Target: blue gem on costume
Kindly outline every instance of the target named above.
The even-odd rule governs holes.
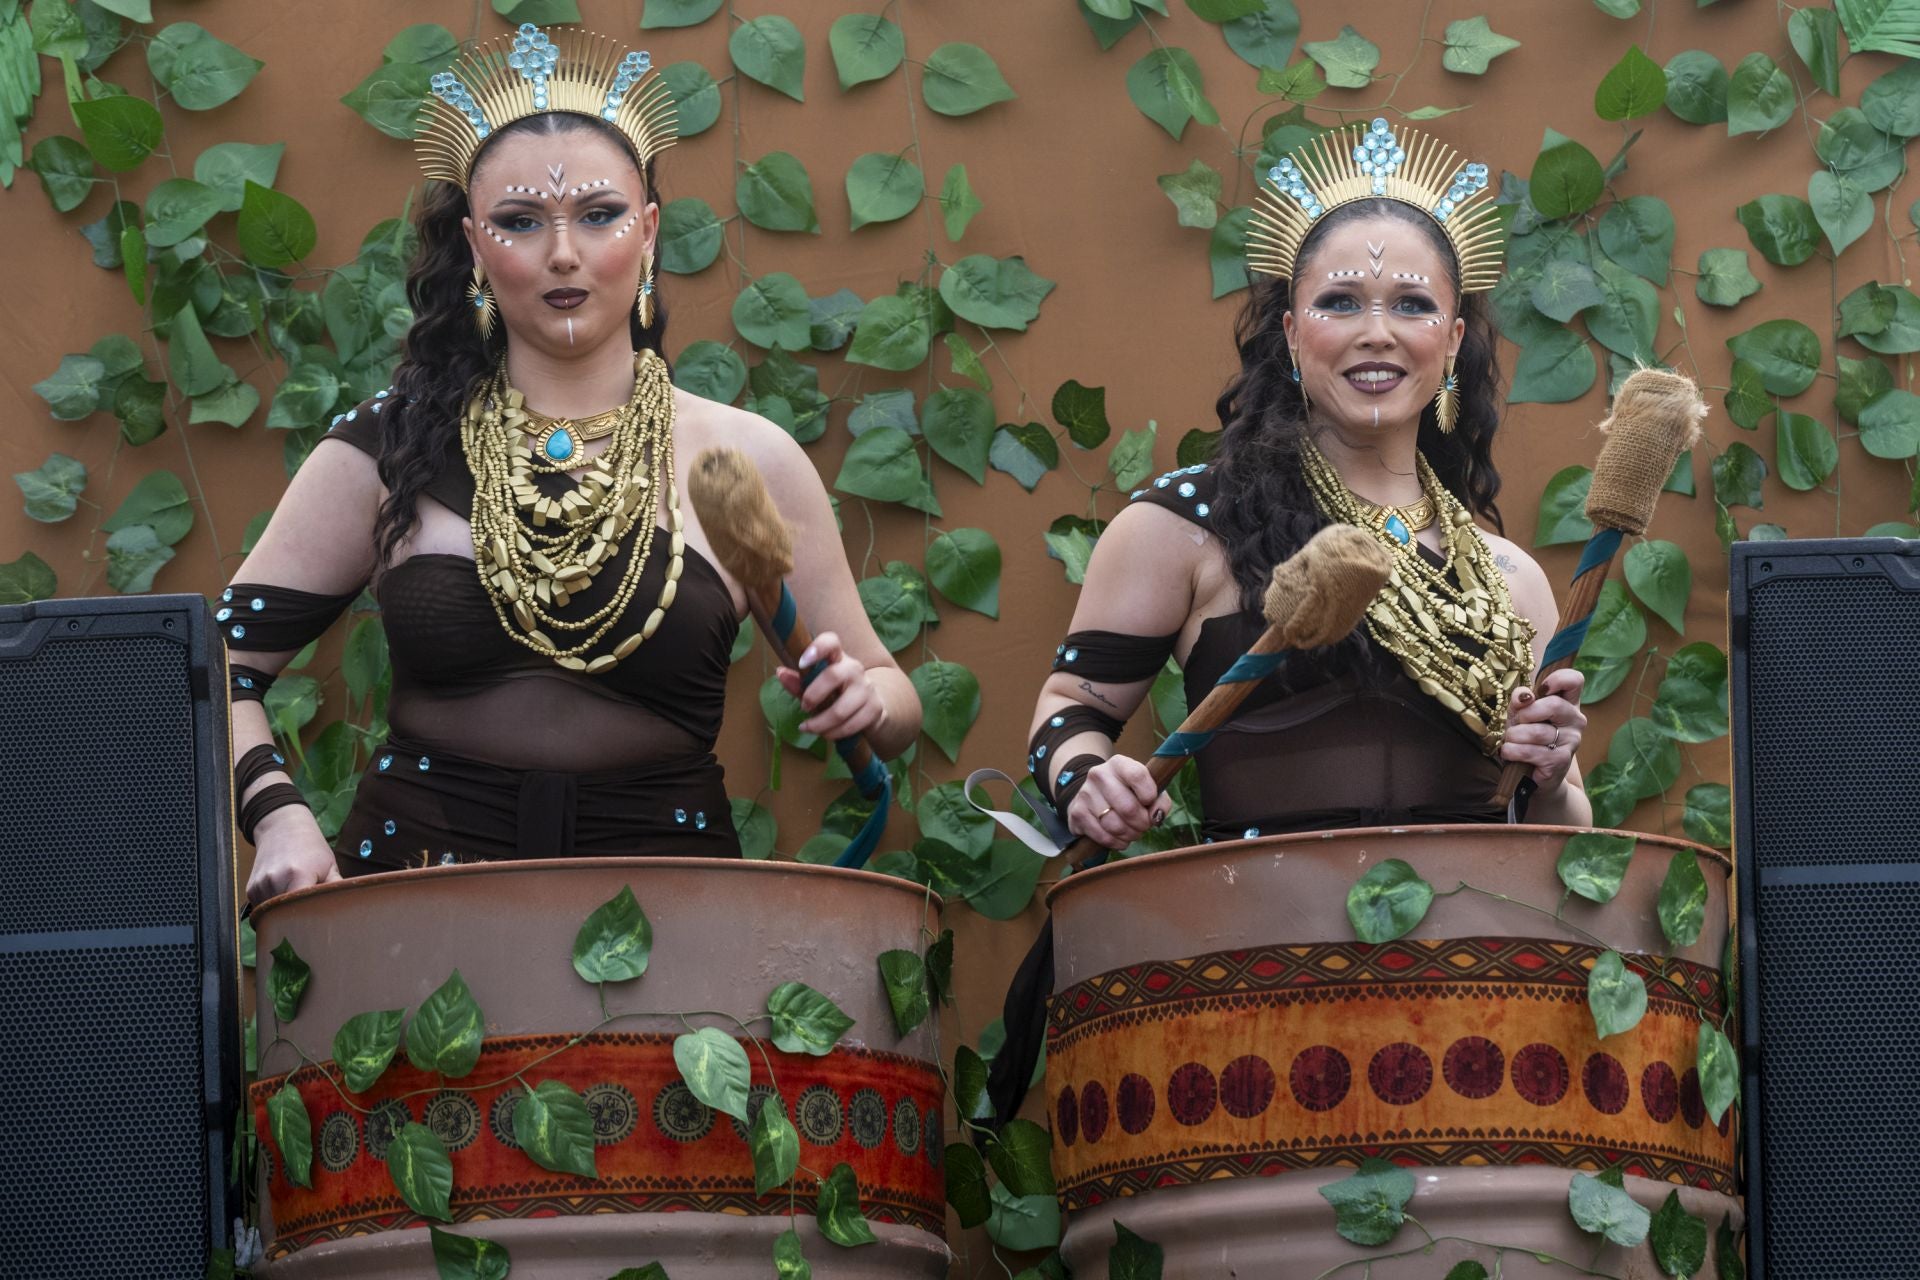
[[[244,676],[235,677],[236,683],[245,689],[251,689],[255,686],[251,678]]]
[[[1063,727],[1065,722],[1064,716],[1056,716],[1051,718],[1050,722],[1051,726],[1056,728]]]
[[[1130,495],[1130,500],[1136,500],[1147,491],[1144,489],[1134,489]]]
[[[387,771],[391,766],[393,759],[392,754],[381,756],[378,762],[378,769],[383,772]]]
[[[1259,828],[1255,827],[1248,827],[1243,833],[1243,838],[1248,839],[1257,838],[1260,834]]]
[[[278,752],[274,752],[271,757],[277,764],[284,765],[286,761],[284,756]]]
[[[354,421],[357,416],[357,409],[353,409],[348,411],[345,416],[346,420],[350,422]]]
[[[245,637],[246,632],[244,626],[236,624],[231,629],[231,634],[234,639],[241,639]]]
[[[387,388],[379,391],[375,393],[375,399],[384,399],[391,394],[391,388]]]
[[[231,608],[222,608],[216,612],[216,620],[219,622],[225,622],[231,617],[233,612]]]
[[[1047,746],[1043,744],[1037,750],[1035,754],[1035,759],[1043,759],[1047,752]]]
[[[1210,506],[1206,503],[1198,503],[1195,508],[1195,513],[1202,518],[1206,518],[1210,513]]]
[[[429,771],[430,767],[430,757],[423,756],[418,759],[418,770],[424,772]]]
[[[373,848],[373,842],[369,839],[363,839],[359,846],[358,852],[360,857],[366,858],[371,855]]]
[[[1384,524],[1385,531],[1400,545],[1405,546],[1409,544],[1412,536],[1410,531],[1402,518],[1396,513],[1388,516]]]
[[[1177,492],[1181,497],[1190,499],[1194,497],[1196,493],[1196,487],[1190,482],[1183,482],[1178,488]]]
[[[684,825],[687,820],[687,814],[685,810],[677,808],[674,812],[674,819],[676,823]]]
[[[1070,781],[1073,776],[1072,771],[1069,770],[1061,772],[1058,776],[1056,786],[1064,786]]]
[[[1154,487],[1161,489],[1168,487],[1171,482],[1171,475],[1162,475],[1154,480]]]
[[[703,811],[697,811],[695,815],[695,823],[696,829],[705,830],[707,826],[707,817]]]
[[[264,610],[265,604],[264,599],[256,597],[250,601],[250,609],[255,612],[259,612]]]
[[[458,860],[455,854],[450,851],[442,853],[439,860],[440,865],[445,866],[455,865]]]
[[[223,602],[231,602],[233,595],[231,587],[222,591],[221,598]]]
[[[571,457],[574,452],[574,442],[571,433],[564,428],[555,432],[545,441],[544,451],[552,461],[563,461]]]
[[[1078,654],[1077,649],[1069,649],[1064,653],[1065,662],[1071,663],[1077,660]]]
[[[383,828],[384,832],[387,836],[392,836],[396,834],[397,828],[396,821],[389,819],[385,821]]]

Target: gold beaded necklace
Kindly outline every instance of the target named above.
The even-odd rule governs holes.
[[[1307,479],[1319,507],[1329,519],[1364,528],[1395,552],[1393,571],[1366,613],[1369,633],[1377,644],[1395,656],[1418,687],[1460,718],[1490,757],[1500,749],[1512,690],[1531,674],[1533,626],[1514,612],[1509,589],[1470,513],[1442,486],[1423,456],[1418,458],[1419,479],[1441,527],[1445,560],[1437,568],[1421,555],[1412,530],[1393,508],[1372,508],[1371,515],[1347,487],[1330,461],[1308,440],[1301,450]]]
[[[572,488],[555,498],[539,490],[533,478],[578,467],[574,447],[537,455],[529,440],[544,429],[534,425],[521,393],[509,386],[504,359],[467,408],[460,441],[476,485],[470,522],[478,574],[504,630],[515,642],[551,658],[565,669],[596,675],[612,669],[655,633],[674,600],[683,566],[684,536],[673,462],[673,390],[663,361],[649,349],[635,356],[635,386],[627,404],[615,412],[610,444]],[[582,657],[621,620],[649,560],[656,530],[655,494],[665,478],[671,553],[661,594],[643,626],[606,653],[589,660]],[[559,613],[617,556],[620,543],[637,526],[623,574],[610,602],[582,618],[563,618]],[[557,643],[548,631],[588,635],[565,644]]]

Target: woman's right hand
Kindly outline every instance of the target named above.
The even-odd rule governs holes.
[[[1166,818],[1168,804],[1143,763],[1123,755],[1116,755],[1089,770],[1086,781],[1069,805],[1068,825],[1077,834],[1088,836],[1109,849],[1124,849]]]
[[[248,903],[256,905],[278,895],[309,886],[342,878],[333,852],[311,812],[302,805],[287,805],[262,817],[255,830],[255,857],[247,888]]]

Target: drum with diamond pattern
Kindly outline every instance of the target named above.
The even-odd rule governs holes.
[[[1314,1276],[1345,1263],[1408,1254],[1371,1264],[1373,1280],[1430,1280],[1469,1258],[1506,1277],[1567,1274],[1533,1256],[1542,1252],[1606,1274],[1658,1274],[1648,1246],[1625,1250],[1579,1230],[1568,1209],[1572,1176],[1618,1168],[1637,1202],[1656,1210],[1672,1191],[1710,1226],[1741,1225],[1732,1113],[1710,1120],[1695,1063],[1702,1020],[1730,1031],[1721,965],[1728,934],[1728,863],[1721,853],[1669,839],[1639,835],[1620,892],[1605,905],[1565,895],[1555,865],[1573,830],[1547,827],[1477,826],[1358,830],[1248,840],[1139,857],[1068,878],[1052,895],[1057,952],[1045,1082],[1058,1188],[1069,1219],[1062,1251],[1077,1280],[1105,1277],[1118,1223],[1164,1249],[1167,1277]],[[1417,1190],[1405,1211],[1445,1243],[1424,1255],[1420,1228],[1408,1223],[1386,1246],[1363,1248],[1342,1238],[1321,1187],[1351,1175],[1370,1156],[1410,1169]],[[1384,859],[1402,859],[1437,890],[1427,916],[1402,939],[1373,945],[1356,942],[1345,908],[1349,887]],[[1647,1012],[1632,1029],[1599,1039],[1587,999],[1587,971],[1611,948],[1647,985]],[[1663,937],[1655,906],[1671,862],[1692,855],[1707,881],[1706,924],[1695,944],[1674,948]]]
[[[921,951],[939,931],[938,902],[917,884],[870,873],[788,863],[659,858],[476,864],[372,876],[300,891],[257,911],[261,1070],[251,1098],[262,1153],[260,1219],[270,1280],[395,1280],[436,1275],[427,1221],[400,1196],[387,1157],[406,1124],[423,1125],[447,1152],[454,1177],[445,1229],[504,1245],[516,1276],[595,1280],[658,1261],[670,1275],[747,1280],[773,1275],[774,1241],[792,1225],[819,1280],[946,1276],[942,1101],[933,1019],[897,1036],[876,958],[890,949]],[[415,1068],[403,1048],[364,1094],[347,1089],[332,1046],[342,1024],[361,1012],[403,1009],[409,1017],[457,970],[483,1015],[485,1040],[476,1066],[456,1080]],[[715,1013],[743,1019],[761,1043],[746,1045],[752,1072],[748,1108],[783,1106],[799,1137],[797,1192],[756,1193],[747,1126],[694,1097],[673,1057],[673,1038],[696,1025],[742,1030]],[[651,961],[640,978],[606,986],[606,1007],[621,1017],[580,1041],[602,1021],[601,992],[572,969],[573,944],[583,921],[629,886],[652,927]],[[591,1120],[596,1179],[541,1168],[522,1149],[512,1117],[533,1085],[557,1079],[578,1094]],[[773,989],[789,981],[811,985],[856,1021],[833,1050],[821,1056],[777,1050],[762,1012]],[[815,1178],[849,1164],[878,1243],[845,1249],[824,1239],[814,1225]],[[291,1083],[304,1103],[311,1136],[310,1186],[296,1185],[273,1135],[266,1101]],[[295,1018],[276,1026],[269,977],[283,941],[312,969]]]

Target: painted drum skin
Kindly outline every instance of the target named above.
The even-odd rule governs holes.
[[[938,931],[939,902],[919,886],[883,875],[807,865],[694,858],[578,859],[455,866],[371,876],[300,891],[272,901],[254,914],[259,946],[260,1076],[251,1096],[262,1152],[260,1221],[271,1280],[407,1280],[436,1274],[425,1222],[400,1200],[383,1158],[394,1132],[409,1121],[427,1125],[449,1150],[454,1173],[451,1230],[506,1245],[514,1273],[554,1280],[604,1280],[622,1269],[659,1261],[671,1276],[759,1280],[772,1274],[774,1240],[794,1225],[817,1278],[945,1277],[949,1263],[942,1175],[944,1091],[932,1018],[905,1037],[896,1036],[875,958],[888,949],[924,950],[923,927]],[[787,1189],[758,1196],[743,1125],[700,1104],[681,1080],[670,1050],[683,1011],[720,1011],[751,1019],[776,986],[799,980],[830,997],[856,1023],[828,1056],[786,1054],[773,1047],[764,1018],[754,1025],[800,1143],[800,1164],[823,1174],[850,1163],[879,1244],[847,1249],[824,1240],[813,1223],[816,1182],[802,1171],[792,1223]],[[333,1035],[348,1018],[368,1010],[415,1009],[457,969],[481,1008],[487,1030],[479,1065],[452,1087],[408,1064],[404,1047],[368,1093],[346,1096],[331,1058]],[[553,1052],[602,1021],[598,991],[571,968],[573,938],[590,913],[629,885],[654,930],[650,964],[641,978],[607,987],[608,1008],[661,1015],[619,1020],[577,1047]],[[531,1083],[559,1079],[581,1094],[593,1118],[597,1181],[535,1165],[515,1141],[511,1113],[524,1092],[511,1076],[522,1069]],[[312,1188],[295,1187],[271,1138],[264,1105],[291,1073],[313,1124]],[[295,1020],[279,1028],[312,1062],[276,1038],[268,986],[272,949],[288,939],[313,974]],[[769,1096],[767,1059],[749,1044],[754,1094]]]
[[[1493,1250],[1445,1242],[1424,1256],[1419,1228],[1407,1224],[1387,1246],[1361,1248],[1342,1239],[1319,1189],[1373,1156],[1410,1168],[1417,1190],[1406,1211],[1433,1233],[1510,1246],[1497,1273],[1511,1278],[1570,1274],[1529,1256],[1536,1249],[1613,1276],[1659,1274],[1648,1246],[1626,1251],[1578,1230],[1567,1208],[1571,1175],[1621,1166],[1634,1199],[1656,1210],[1671,1190],[1713,1230],[1727,1217],[1740,1226],[1732,1111],[1717,1126],[1707,1120],[1694,1063],[1702,1012],[1719,1024],[1727,1005],[1719,971],[1728,934],[1728,862],[1720,852],[1641,834],[1620,893],[1606,906],[1572,897],[1563,919],[1619,951],[1648,986],[1649,1010],[1636,1028],[1598,1040],[1586,999],[1586,973],[1603,948],[1552,918],[1564,892],[1554,867],[1571,827],[1441,826],[1316,833],[1223,843],[1141,857],[1072,876],[1051,894],[1058,952],[1045,1084],[1056,1177],[1068,1220],[1062,1251],[1077,1280],[1105,1278],[1117,1222],[1165,1249],[1165,1275],[1183,1280],[1260,1276],[1362,1275],[1364,1259],[1413,1250],[1366,1272],[1376,1280],[1432,1280],[1470,1257],[1494,1271]],[[1468,891],[1439,898],[1406,938],[1374,946],[1355,941],[1344,908],[1350,886],[1387,858],[1405,860],[1442,895],[1462,882],[1518,901]],[[1674,950],[1660,933],[1655,904],[1671,859],[1691,849],[1709,886],[1704,929],[1696,945]]]

